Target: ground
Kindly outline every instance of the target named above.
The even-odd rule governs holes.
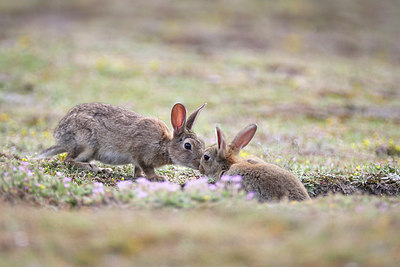
[[[246,265],[395,265],[399,261],[400,119],[400,21],[398,1],[277,1],[139,1],[33,1],[25,0],[0,3],[0,191],[0,265],[132,265]],[[253,154],[296,174],[308,190],[313,201],[305,203],[258,203],[232,185],[222,184],[210,189],[198,172],[177,166],[167,166],[157,170],[167,176],[170,182],[155,186],[142,181],[131,183],[133,166],[102,166],[114,169],[112,173],[93,173],[65,167],[63,154],[44,161],[35,159],[38,152],[54,143],[52,131],[65,113],[76,104],[94,101],[123,106],[146,115],[158,117],[170,125],[170,110],[175,102],[184,102],[189,112],[207,102],[194,128],[207,144],[215,143],[215,125],[220,125],[229,140],[248,123],[258,123],[258,130],[253,140],[240,155]],[[183,190],[177,185],[189,182],[190,187]]]

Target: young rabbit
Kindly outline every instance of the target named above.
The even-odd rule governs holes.
[[[186,109],[183,104],[178,103],[173,106],[171,113],[172,133],[164,122],[156,118],[147,117],[123,108],[103,103],[88,103],[78,105],[71,109],[59,123],[54,132],[56,144],[41,152],[40,157],[49,157],[60,153],[67,152],[66,162],[81,168],[97,171],[102,171],[97,165],[89,163],[94,159],[107,164],[122,165],[131,163],[135,165],[134,177],[144,177],[143,172],[150,181],[162,181],[166,178],[155,174],[154,168],[169,164],[177,164],[193,168],[198,170],[201,157],[204,150],[204,143],[192,130],[195,121],[205,104],[196,110],[186,119]]]
[[[309,200],[310,198],[305,188],[298,178],[289,172],[275,165],[266,163],[259,158],[253,157],[246,159],[242,159],[238,157],[239,151],[250,142],[254,135],[257,129],[257,125],[250,124],[237,134],[233,141],[227,146],[224,135],[220,128],[216,127],[217,138],[218,140],[217,144],[206,149],[200,163],[200,172],[205,175],[213,178],[217,181],[224,175],[234,176],[238,175],[242,176],[242,186],[246,192],[254,192],[256,197],[261,201],[281,200],[285,199],[298,201]]]

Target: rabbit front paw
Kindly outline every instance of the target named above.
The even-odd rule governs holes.
[[[148,177],[148,181],[149,180],[152,182],[163,182],[167,180],[165,176],[155,175],[154,176]]]

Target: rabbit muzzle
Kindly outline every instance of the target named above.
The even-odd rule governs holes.
[[[205,173],[205,171],[202,165],[200,163],[199,169],[200,173],[204,175]]]

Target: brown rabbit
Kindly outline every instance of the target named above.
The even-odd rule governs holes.
[[[205,104],[196,110],[186,119],[186,109],[183,104],[178,103],[173,106],[171,113],[172,133],[164,122],[156,118],[147,117],[123,108],[103,103],[87,103],[78,105],[71,109],[59,123],[54,132],[56,144],[41,152],[40,157],[49,157],[60,153],[67,152],[66,162],[81,168],[97,171],[101,170],[97,165],[89,163],[94,159],[107,164],[122,165],[131,163],[135,165],[134,177],[143,177],[143,171],[149,180],[162,181],[166,178],[155,174],[154,168],[169,164],[176,164],[198,169],[201,157],[204,150],[204,143],[192,130],[193,125],[199,113]]]
[[[242,177],[242,186],[246,192],[254,192],[256,197],[261,201],[281,200],[285,199],[298,201],[309,200],[310,198],[305,188],[298,178],[289,172],[275,165],[266,163],[257,157],[251,157],[247,159],[242,159],[238,157],[239,151],[250,142],[254,135],[257,129],[257,125],[250,124],[237,134],[233,141],[227,147],[224,135],[220,128],[216,127],[217,138],[218,140],[217,144],[206,149],[200,163],[200,172],[205,175],[213,178],[217,181],[224,175],[232,176],[239,175]]]

